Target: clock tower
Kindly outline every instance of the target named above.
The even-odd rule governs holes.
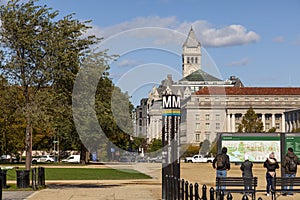
[[[198,70],[201,69],[201,45],[199,41],[197,39],[195,35],[194,31],[191,26],[191,28],[187,38],[182,47],[183,48],[182,55],[182,69],[183,77],[185,77]]]

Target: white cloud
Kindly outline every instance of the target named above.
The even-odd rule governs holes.
[[[274,38],[273,37],[273,42],[280,43],[284,42],[284,37],[283,36],[279,36]]]
[[[242,59],[237,61],[233,61],[226,66],[243,66],[247,65],[250,61],[249,58],[242,58]]]
[[[204,20],[199,20],[191,22],[186,22],[188,21],[181,22],[175,17],[170,17],[162,18],[158,16],[150,16],[148,17],[140,17],[127,21],[108,27],[100,27],[94,26],[93,30],[88,33],[91,33],[106,38],[124,31],[136,28],[155,27],[172,29],[186,35],[191,27],[192,26],[195,31],[196,35],[204,47],[215,47],[232,46],[243,45],[255,42],[259,40],[260,36],[256,33],[254,31],[248,30],[243,26],[234,24],[223,27],[218,27]],[[150,35],[153,37],[157,37],[156,43],[162,44],[171,43],[177,41],[169,35],[161,35],[158,31],[149,32],[148,28],[148,32],[139,35],[138,37],[146,37]]]
[[[141,64],[142,63],[136,60],[130,59],[123,59],[125,60],[117,61],[116,65],[120,67],[134,67]]]

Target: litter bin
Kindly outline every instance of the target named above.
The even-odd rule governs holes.
[[[7,186],[7,170],[1,170],[0,173],[2,184],[1,183],[2,188],[6,188]]]
[[[17,188],[28,188],[30,183],[30,170],[18,170],[16,171],[17,175]]]

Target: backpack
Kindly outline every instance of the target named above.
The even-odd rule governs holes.
[[[225,168],[226,164],[226,159],[224,155],[223,154],[219,154],[217,157],[217,161],[216,162],[217,168]]]
[[[288,168],[290,172],[296,172],[297,168],[297,164],[295,163],[294,158],[290,158],[288,165]]]

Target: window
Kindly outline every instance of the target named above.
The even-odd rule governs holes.
[[[220,114],[216,114],[216,120],[219,121],[220,119]]]
[[[191,57],[191,63],[194,63],[194,59],[195,58]]]
[[[235,114],[235,119],[239,121],[241,120],[242,116],[242,114]]]
[[[216,130],[219,130],[220,128],[220,123],[216,123]]]
[[[280,123],[275,123],[275,125],[276,129],[280,129]]]
[[[200,114],[196,114],[195,119],[197,121],[201,120],[200,119]]]
[[[195,57],[195,63],[198,63],[198,59],[199,58]]]
[[[280,120],[281,118],[281,114],[275,114],[275,120]]]
[[[265,129],[268,130],[270,129],[270,123],[265,123]]]
[[[200,123],[196,123],[196,130],[199,130],[200,128]]]
[[[187,63],[190,63],[190,57],[187,57]]]
[[[210,123],[205,123],[205,126],[206,130],[209,130],[210,127]]]
[[[265,120],[271,120],[271,115],[270,114],[266,114],[265,116]]]
[[[205,138],[206,140],[210,140],[210,132],[206,131],[205,134]]]
[[[209,114],[205,114],[205,120],[209,120],[210,116]]]
[[[200,140],[200,134],[196,134],[195,136],[196,142],[199,142]]]

